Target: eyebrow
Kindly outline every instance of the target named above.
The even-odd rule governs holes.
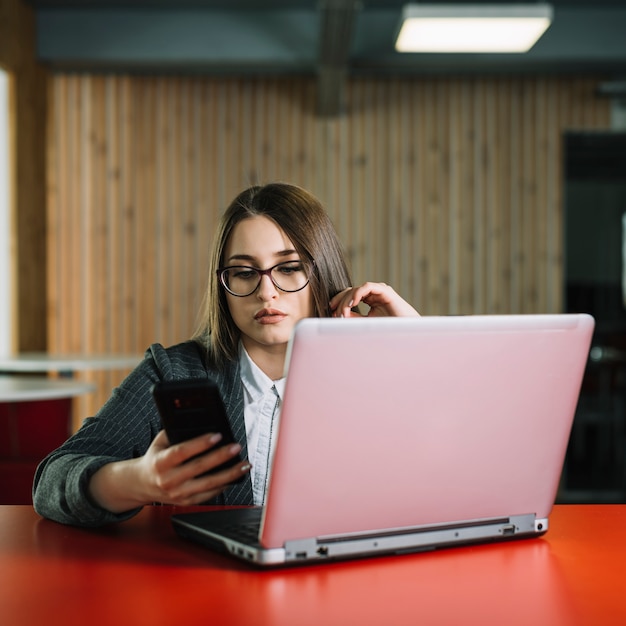
[[[252,263],[256,262],[257,258],[253,255],[239,254],[235,254],[230,256],[227,260],[227,262],[238,261],[246,261]],[[280,258],[290,256],[298,252],[294,249],[287,249],[274,253],[274,257],[275,256]]]

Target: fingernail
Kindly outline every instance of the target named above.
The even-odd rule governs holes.
[[[215,433],[211,435],[210,439],[210,443],[214,444],[218,442],[222,439],[222,434],[220,433]]]
[[[232,444],[229,449],[229,452],[234,453],[232,454],[239,452],[241,449],[241,445],[237,443],[233,444]]]
[[[242,473],[248,472],[251,468],[251,465],[250,464],[246,464],[242,466],[241,465],[241,469]]]

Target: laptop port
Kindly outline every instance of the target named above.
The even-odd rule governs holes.
[[[509,525],[505,526],[502,528],[502,532],[503,536],[510,536],[515,534],[515,525]]]
[[[328,553],[329,551],[327,546],[321,546],[317,549],[317,553],[318,555],[323,557],[328,556]]]

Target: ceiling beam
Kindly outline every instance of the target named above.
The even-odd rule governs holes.
[[[37,8],[37,55],[39,60],[55,69],[106,72],[202,73],[208,75],[273,75],[314,77],[319,93],[315,94],[319,112],[335,116],[345,109],[345,87],[349,78],[440,75],[601,73],[608,80],[625,77],[626,71],[626,6],[618,9],[595,3],[591,7],[555,9],[555,22],[531,50],[524,54],[399,54],[393,45],[400,18],[398,8],[389,8],[378,3],[363,2],[363,8],[354,0],[325,0],[302,7],[300,2],[274,9],[247,10],[198,8],[170,10],[133,4],[126,8],[114,4],[108,10],[99,5],[85,9],[90,3],[103,0],[84,0],[81,6]]]

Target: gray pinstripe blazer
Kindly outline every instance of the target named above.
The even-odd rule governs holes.
[[[110,398],[95,416],[86,419],[81,428],[60,447],[48,455],[40,464],[36,471],[33,488],[33,501],[35,509],[40,515],[62,523],[84,526],[98,526],[131,518],[140,508],[117,515],[104,510],[91,501],[87,491],[89,479],[99,468],[108,463],[142,456],[161,428],[160,419],[150,390],[156,381],[212,377],[216,380],[224,401],[234,435],[242,447],[242,459],[247,456],[243,395],[238,361],[220,370],[205,362],[200,353],[205,349],[192,340],[167,348],[155,343],[146,351],[145,358],[113,392]],[[248,475],[244,481],[229,488],[212,503],[227,504],[253,504],[251,479]]]

